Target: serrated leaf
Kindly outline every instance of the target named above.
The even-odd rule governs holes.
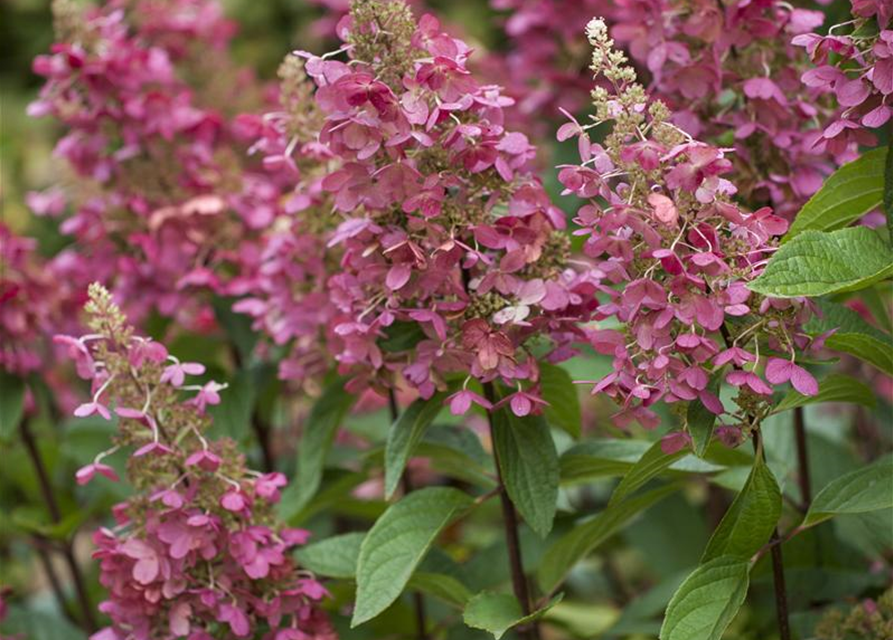
[[[549,405],[545,407],[543,412],[549,424],[562,429],[575,438],[580,438],[581,432],[582,416],[577,388],[568,372],[561,367],[547,363],[540,363],[540,382],[542,397]]]
[[[344,387],[346,379],[339,377],[330,383],[313,406],[304,426],[304,430],[298,448],[296,478],[287,491],[283,495],[282,512],[286,520],[301,511],[315,494],[320,485],[326,458],[334,440],[338,428],[356,400],[356,396],[347,392]]]
[[[798,407],[816,403],[837,402],[844,402],[858,404],[868,407],[874,407],[876,403],[874,392],[870,387],[849,376],[842,374],[832,374],[819,383],[819,393],[814,396],[805,396],[792,389],[779,403],[773,410],[773,413],[780,413]]]
[[[569,484],[584,482],[606,477],[622,476],[628,472],[650,447],[650,443],[638,440],[594,439],[582,442],[565,451],[560,458],[560,466],[561,482]],[[688,455],[674,462],[666,471],[684,473],[707,473],[720,471],[725,467]]]
[[[662,451],[660,440],[653,443],[622,479],[612,494],[609,502],[609,506],[617,504],[652,479],[667,469],[675,462],[690,453],[684,449],[668,455]]]
[[[816,495],[804,520],[802,526],[812,526],[839,514],[849,514],[864,513],[893,507],[893,456],[888,455],[873,463],[840,477],[831,482]]]
[[[440,391],[427,400],[419,398],[408,407],[391,426],[388,435],[385,452],[385,497],[389,500],[397,488],[404,470],[415,449],[423,437],[427,429],[441,411],[447,394]]]
[[[352,628],[378,615],[397,599],[442,529],[473,503],[472,499],[460,490],[444,487],[433,487],[415,491],[389,507],[370,530],[361,544],[357,567],[357,587],[356,604],[351,623]]]
[[[689,402],[686,415],[686,423],[688,432],[691,437],[694,450],[699,457],[703,457],[712,436],[717,416],[704,405],[698,398]],[[722,378],[722,369],[714,374],[708,382],[707,391],[718,397]]]
[[[780,247],[770,259],[763,273],[747,286],[751,290],[764,295],[783,298],[796,297],[813,297],[862,289],[893,274],[893,250],[872,230],[866,227],[851,227],[830,232],[806,231]]]
[[[775,528],[781,515],[782,503],[781,493],[774,476],[762,459],[758,457],[744,486],[735,499],[711,537],[702,558],[701,563],[723,556],[733,556],[749,560],[768,540]]]
[[[307,545],[296,550],[294,555],[303,568],[307,569],[320,576],[347,579],[354,579],[356,572],[356,567],[361,544],[366,534],[365,532],[352,532],[326,538],[318,542]]]
[[[678,486],[668,485],[647,492],[607,508],[594,518],[577,525],[573,529],[556,540],[547,549],[540,563],[537,579],[542,591],[550,593],[563,581],[564,577],[574,565],[610,537],[632,518],[657,502],[678,490]]]
[[[745,599],[749,584],[749,562],[740,558],[721,556],[701,565],[690,574],[676,592],[668,605],[659,640],[719,640],[737,613]]]
[[[813,195],[796,216],[785,238],[786,242],[806,230],[829,231],[844,227],[880,206],[883,202],[885,162],[887,154],[887,149],[875,149],[864,154],[856,160],[841,167],[826,179],[821,189]]]
[[[471,591],[456,578],[447,574],[418,571],[413,574],[408,583],[408,587],[437,598],[454,607],[463,608],[472,596]]]
[[[559,594],[554,597],[544,606],[525,616],[516,598],[512,595],[503,593],[481,592],[469,600],[465,608],[463,619],[466,625],[470,627],[484,630],[492,634],[496,640],[500,639],[510,628],[529,623],[539,618],[562,600],[564,594]]]
[[[832,330],[836,332],[827,338],[825,343],[828,348],[856,356],[888,374],[893,376],[893,337],[876,328],[863,320],[859,314],[841,305],[819,300],[821,316],[812,318],[803,328],[813,336]]]
[[[552,528],[558,495],[559,475],[558,454],[548,426],[542,416],[529,415],[520,419],[504,407],[491,413],[493,425],[493,444],[501,475],[510,499],[529,526],[543,539]]]
[[[0,371],[0,441],[7,442],[11,441],[22,417],[24,400],[26,387],[23,380],[4,371]]]

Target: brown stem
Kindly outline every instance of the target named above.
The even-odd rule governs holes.
[[[413,593],[413,595],[418,640],[427,640],[427,625],[425,603],[423,595],[417,591]],[[390,416],[392,424],[398,420],[399,416],[399,408],[394,390],[389,388],[388,393],[388,400]],[[413,489],[408,469],[405,469],[401,479],[401,482],[404,496],[412,492]]]
[[[811,502],[811,485],[805,423],[805,414],[803,406],[794,408],[794,426],[798,464],[798,480],[801,497],[801,510],[805,512],[809,509]]]
[[[27,419],[23,419],[19,426],[22,439],[36,473],[39,487],[53,523],[58,524],[62,521],[61,513],[52,486],[49,475],[41,456],[34,437]],[[94,631],[97,627],[95,618],[83,575],[74,555],[71,541],[64,541],[63,554],[73,581],[85,628],[89,631]]]
[[[770,542],[776,542],[770,549],[773,572],[773,580],[778,624],[780,640],[791,640],[789,623],[784,570],[782,552],[782,547],[777,528],[773,532]]]
[[[503,521],[509,559],[513,590],[524,616],[529,615],[532,610],[528,586],[524,571],[519,536],[519,526],[517,514],[505,487],[501,473],[499,457],[495,444],[494,429],[492,413],[488,411],[488,419],[491,441],[494,442],[493,450],[503,517]],[[529,640],[539,640],[539,633],[538,626],[534,623],[527,627],[518,629],[519,635]],[[491,404],[495,404],[497,400],[492,383],[488,382],[483,385],[484,395]]]
[[[69,608],[60,579],[50,556],[51,549],[48,541],[42,536],[35,533],[32,537],[33,544],[61,612],[71,622],[77,624],[78,621]]]
[[[261,419],[256,410],[252,414],[251,425],[260,446],[264,471],[268,473],[275,471],[275,457],[272,450],[271,439],[271,431],[268,425]]]
[[[776,608],[780,640],[791,640],[783,560],[781,547],[783,542],[780,537],[776,526],[770,538],[770,550],[773,573],[773,579]],[[753,447],[757,456],[763,455],[759,429],[753,431]]]

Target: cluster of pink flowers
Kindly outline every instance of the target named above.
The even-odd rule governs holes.
[[[441,31],[438,21],[428,14],[416,22],[405,3],[365,0],[353,3],[350,14],[338,25],[350,63],[304,54],[306,71],[316,85],[314,99],[322,121],[319,135],[328,168],[319,184],[324,198],[342,219],[325,237],[341,263],[326,283],[336,311],[331,327],[336,339],[328,345],[343,372],[353,375],[350,387],[391,387],[396,372],[425,398],[445,387],[448,374],[465,374],[486,383],[499,377],[525,397],[536,398],[538,371],[533,348],[557,358],[570,356],[570,343],[582,334],[575,322],[586,316],[594,288],[589,276],[567,269],[568,247],[563,214],[551,204],[540,183],[526,171],[535,150],[525,135],[504,129],[504,109],[513,103],[495,86],[479,84],[466,67],[469,47]],[[531,411],[530,401],[517,410]]]
[[[204,365],[179,361],[161,344],[136,335],[105,289],[94,283],[86,309],[92,333],[79,338],[59,335],[55,340],[68,349],[80,376],[91,381],[93,398],[76,409],[75,416],[117,416],[119,430],[113,447],[76,473],[80,485],[99,475],[118,481],[116,470],[102,461],[120,448],[131,449],[127,473],[137,493],[113,509],[116,528],[98,530],[94,537],[102,584],[110,594],[100,607],[113,624],[92,636],[94,640],[138,640],[186,638],[190,640],[261,637],[267,640],[334,639],[334,632],[317,604],[327,593],[311,574],[298,568],[288,552],[308,539],[307,531],[286,528],[275,518],[274,507],[287,480],[283,474],[251,472],[233,440],[209,440],[204,435],[211,421],[205,416],[205,406],[219,403],[222,386],[212,381],[199,385],[186,384],[186,378],[204,373]]]
[[[810,58],[818,66],[803,73],[802,80],[805,85],[834,93],[843,112],[825,128],[822,135],[827,140],[852,140],[863,144],[872,142],[874,137],[863,129],[879,128],[888,122],[893,114],[893,27],[893,6],[886,0],[852,0],[853,21],[833,27],[825,36],[814,33],[800,34],[793,40],[794,44],[805,48]],[[839,32],[847,27],[852,27],[851,32],[845,35]]]
[[[271,223],[278,193],[262,173],[252,172],[237,142],[233,119],[237,111],[260,107],[263,98],[251,75],[233,66],[226,49],[235,27],[223,18],[220,5],[212,0],[116,0],[83,12],[69,0],[55,0],[57,43],[50,54],[36,58],[33,70],[47,79],[38,99],[28,109],[32,116],[50,115],[67,127],[54,152],[73,170],[78,184],[30,196],[29,203],[39,215],[61,215],[70,200],[74,213],[60,224],[62,232],[75,237],[78,257],[95,278],[110,284],[138,320],[154,309],[166,316],[176,316],[188,326],[206,326],[211,314],[195,291],[206,289],[224,293],[241,285],[232,275],[250,271],[257,252],[250,235]],[[225,104],[232,112],[219,110]]]
[[[810,340],[799,327],[810,313],[805,301],[764,298],[750,292],[746,284],[758,275],[788,225],[766,207],[748,214],[729,198],[737,189],[725,176],[733,167],[725,151],[694,139],[672,123],[666,105],[651,101],[621,52],[614,50],[604,21],[592,20],[587,34],[594,49],[591,69],[612,87],[594,89],[595,122],[584,127],[573,121],[561,128],[560,137],[578,135],[582,163],[562,168],[559,178],[567,190],[590,201],[580,209],[576,220],[586,238],[583,251],[594,260],[603,277],[597,320],[619,320],[620,328],[602,328],[592,332],[592,344],[598,352],[614,356],[614,371],[594,384],[593,393],[602,392],[614,398],[622,408],[613,418],[620,427],[634,420],[646,427],[656,427],[659,419],[649,407],[659,400],[671,403],[698,401],[718,416],[728,411],[709,388],[711,377],[721,375],[740,391],[737,402],[742,411],[738,424],[721,426],[717,433],[729,443],[740,439],[740,427],[755,423],[768,409],[772,386],[790,381],[800,393],[817,394],[815,379],[795,362],[797,351],[808,346]],[[589,142],[587,130],[600,122],[613,125],[603,146]],[[667,446],[682,446],[688,434],[675,434]]]
[[[578,40],[567,32],[588,18],[572,19],[580,14],[604,15],[612,36],[627,47],[633,60],[646,72],[648,92],[672,109],[672,122],[692,136],[720,147],[731,147],[739,197],[754,207],[772,205],[778,215],[790,219],[838,164],[856,157],[856,137],[824,136],[814,122],[833,120],[835,111],[825,86],[804,86],[798,77],[810,66],[807,58],[790,40],[821,26],[823,15],[820,11],[797,8],[782,0],[739,0],[724,3],[698,2],[683,7],[671,0],[629,0],[568,3],[561,0],[493,0],[494,7],[518,9],[505,24],[513,47],[507,56],[509,85],[524,105],[562,104],[573,113],[580,107],[580,82],[586,83],[585,60],[570,44]]]

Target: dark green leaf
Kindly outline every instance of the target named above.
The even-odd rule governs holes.
[[[565,483],[572,484],[607,477],[622,476],[628,472],[650,447],[650,443],[638,440],[596,439],[582,442],[564,452],[560,459],[561,480]],[[689,455],[672,463],[666,471],[688,473],[708,473],[723,470],[722,466]]]
[[[738,558],[722,556],[698,567],[681,585],[669,603],[660,633],[660,640],[719,640],[745,600],[749,584],[749,561]]]
[[[550,404],[544,410],[544,414],[548,423],[565,431],[575,438],[580,436],[582,419],[579,398],[576,388],[569,373],[563,368],[547,363],[540,363],[540,382],[543,399]]]
[[[778,413],[809,404],[832,402],[843,402],[859,404],[868,407],[874,407],[876,403],[873,390],[866,385],[851,377],[843,374],[832,374],[820,382],[818,395],[812,396],[805,396],[792,389],[779,403],[773,410],[773,413]]]
[[[886,150],[878,149],[863,155],[863,158],[872,153],[878,153],[882,151],[886,151],[884,174],[883,208],[885,212],[889,241],[893,243],[893,150],[893,137],[891,137]]]
[[[447,574],[416,571],[412,576],[407,587],[435,597],[454,607],[463,608],[472,595],[469,589],[456,578]]]
[[[662,451],[660,440],[652,444],[649,448],[627,473],[615,489],[610,499],[609,506],[617,504],[655,477],[664,471],[674,463],[689,453],[687,450],[683,449],[672,454],[666,454]]]
[[[378,341],[379,347],[384,351],[390,353],[408,350],[413,348],[420,342],[426,338],[424,331],[418,322],[412,322],[396,321],[384,329],[385,337]]]
[[[774,530],[781,514],[782,502],[781,493],[774,476],[762,459],[758,457],[744,486],[733,502],[710,539],[701,561],[703,563],[721,556],[731,556],[749,559],[766,543]]]
[[[770,259],[763,273],[748,285],[751,290],[767,296],[780,297],[813,297],[862,289],[893,274],[893,251],[879,236],[875,231],[866,227],[850,227],[830,232],[806,231],[780,247]]]
[[[425,556],[441,530],[473,503],[472,499],[464,493],[455,489],[443,487],[433,487],[415,491],[389,507],[376,522],[361,544],[357,567],[357,587],[356,604],[351,623],[352,628],[377,616],[397,599],[406,586],[416,568]]]
[[[508,408],[504,407],[491,413],[493,424],[493,444],[501,475],[509,496],[528,525],[543,538],[552,528],[558,494],[559,468],[557,451],[548,426],[542,416],[530,415],[522,418],[516,417]]]
[[[406,465],[425,433],[427,429],[443,408],[443,402],[447,394],[440,391],[427,400],[419,398],[410,405],[391,426],[388,435],[385,453],[385,496],[388,500],[397,488]]]
[[[0,441],[5,442],[11,441],[22,417],[25,392],[26,387],[23,380],[0,370]]]
[[[698,398],[689,403],[686,416],[687,429],[691,437],[695,452],[699,457],[703,457],[712,436],[717,416],[705,407]],[[723,371],[721,370],[713,374],[708,384],[707,391],[718,397],[722,379]]]
[[[216,320],[225,331],[230,342],[235,346],[242,364],[247,363],[258,340],[258,334],[251,328],[252,320],[248,315],[236,313],[231,309],[238,300],[234,298],[215,297],[212,302]]]
[[[888,455],[873,463],[836,479],[822,489],[814,499],[806,516],[802,526],[812,526],[839,514],[864,513],[893,507],[893,456]]]
[[[283,496],[283,507],[286,517],[298,513],[314,496],[320,485],[326,457],[330,449],[338,428],[357,397],[345,390],[344,385],[346,380],[339,377],[329,384],[314,405],[305,423],[301,440],[298,446],[296,477],[291,486],[295,487],[294,491],[286,491]]]
[[[785,237],[785,242],[806,230],[829,231],[844,227],[878,207],[882,204],[884,190],[884,166],[887,153],[885,149],[875,149],[864,154],[858,159],[843,166],[826,179],[822,187],[804,206],[797,215]]]
[[[209,407],[208,412],[213,420],[213,433],[229,437],[238,442],[246,441],[250,437],[251,431],[251,423],[258,392],[257,375],[253,370],[243,369],[238,371],[232,379],[228,381],[228,387],[223,393],[223,402],[217,405]]]
[[[500,639],[508,629],[531,622],[537,619],[561,601],[563,594],[559,594],[551,599],[545,606],[528,615],[524,615],[518,602],[514,596],[503,593],[481,592],[468,601],[463,616],[464,621],[467,626],[487,631],[493,635],[496,640]]]
[[[806,324],[805,328],[808,333],[816,335],[832,330],[837,331],[828,337],[825,343],[828,348],[856,356],[888,374],[893,376],[893,337],[879,330],[863,320],[859,314],[841,305],[820,300],[819,305],[822,317],[815,317]]]
[[[538,574],[538,582],[543,592],[550,593],[561,583],[568,571],[577,563],[634,517],[655,503],[678,490],[677,486],[667,485],[647,492],[607,508],[594,518],[577,525],[568,533],[557,539],[546,551],[540,563]]]
[[[295,552],[295,556],[303,568],[311,571],[320,576],[335,578],[351,579],[355,577],[357,561],[361,544],[366,534],[362,532],[352,532],[325,538],[320,541],[300,548]]]

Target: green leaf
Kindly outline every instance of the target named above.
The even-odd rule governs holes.
[[[516,417],[508,408],[504,407],[491,413],[493,425],[493,444],[502,479],[511,500],[529,526],[543,539],[552,528],[558,495],[559,467],[557,451],[548,426],[543,417],[530,415],[522,418]]]
[[[382,330],[386,336],[378,341],[378,346],[384,351],[390,353],[403,351],[412,349],[420,342],[426,338],[424,331],[419,323],[415,322],[397,321]]]
[[[545,407],[543,412],[549,424],[562,429],[575,438],[580,438],[582,418],[579,398],[576,388],[569,373],[561,367],[547,363],[540,363],[540,384],[543,399],[550,404]]]
[[[689,402],[686,417],[687,430],[691,437],[695,452],[699,457],[703,457],[712,436],[717,416],[705,407],[698,398]],[[707,391],[718,397],[722,378],[722,369],[711,377],[707,387]]]
[[[351,626],[355,627],[377,616],[397,599],[442,529],[473,503],[472,499],[460,490],[444,487],[433,487],[415,491],[389,507],[373,526],[361,544],[357,567],[357,596]]]
[[[424,435],[426,430],[441,411],[447,393],[435,393],[429,400],[419,399],[413,402],[399,417],[392,425],[389,431],[385,451],[385,496],[388,500],[397,488],[406,465]]]
[[[11,441],[22,417],[25,392],[26,388],[23,380],[0,370],[0,441],[7,442]]]
[[[296,477],[293,483],[294,491],[286,491],[283,495],[283,505],[287,504],[285,516],[296,514],[307,505],[320,486],[326,457],[331,447],[338,428],[357,398],[345,390],[344,386],[346,379],[338,377],[328,385],[314,405],[305,423],[301,441],[298,445]]]
[[[623,478],[614,491],[609,502],[609,506],[617,504],[669,467],[675,462],[689,453],[687,450],[683,449],[667,456],[662,450],[660,440],[652,444],[649,448]]]
[[[649,449],[650,443],[637,440],[595,439],[582,442],[565,451],[560,458],[561,481],[570,484],[590,481],[599,478],[619,476],[626,474]],[[706,473],[721,471],[723,467],[689,455],[671,464],[667,472]]]
[[[36,609],[28,609],[18,606],[11,606],[7,617],[0,625],[3,637],[19,637],[29,640],[87,640],[87,634],[62,615]]]
[[[889,236],[889,241],[893,243],[893,152],[889,151],[893,148],[893,136],[888,142],[887,150],[878,149],[864,155],[886,151],[886,158],[884,172],[884,177],[883,206],[886,217],[886,224]]]
[[[874,407],[876,403],[874,392],[870,387],[849,376],[842,374],[832,374],[819,383],[819,393],[814,396],[805,396],[794,390],[790,391],[773,410],[773,413],[780,413],[798,407],[815,403],[838,402],[844,402],[858,404],[868,407]]]
[[[445,426],[436,424],[429,428],[423,440],[417,447],[416,455],[428,459],[434,471],[446,476],[463,480],[489,490],[497,485],[492,477],[493,471],[490,456],[484,450],[477,435],[463,426]]]
[[[797,215],[785,237],[785,242],[807,230],[828,231],[844,227],[881,205],[883,198],[886,149],[875,149],[864,154],[858,159],[843,166],[826,179],[822,187],[804,206]]]
[[[257,372],[251,369],[243,369],[238,371],[232,379],[228,381],[228,386],[224,393],[224,402],[210,407],[208,411],[213,420],[213,429],[215,433],[227,436],[239,442],[247,439],[251,433],[251,423],[259,387],[257,383]]]
[[[235,346],[242,363],[247,363],[258,340],[258,333],[251,328],[252,319],[249,315],[233,312],[232,307],[238,300],[234,298],[215,297],[212,301],[215,317],[218,323],[224,330],[231,343]]]
[[[823,488],[814,499],[804,520],[802,526],[812,526],[839,514],[852,514],[869,512],[893,507],[893,456],[887,455],[874,463],[849,473],[836,479]]]
[[[352,532],[326,538],[318,542],[301,547],[295,551],[295,556],[303,568],[309,570],[318,575],[332,578],[353,579],[356,573],[356,567],[361,545],[366,533],[362,532]]]
[[[500,639],[510,628],[531,622],[537,619],[562,600],[564,594],[559,594],[554,597],[543,607],[525,616],[516,598],[512,595],[504,593],[482,592],[473,597],[466,605],[463,617],[465,624],[470,627],[484,630],[492,634],[496,640]]]
[[[893,274],[893,250],[872,230],[866,227],[850,227],[831,232],[807,231],[780,247],[769,261],[763,273],[747,286],[753,291],[768,296],[785,298],[802,296],[813,297],[862,289]]]
[[[775,528],[781,515],[782,503],[781,493],[774,476],[761,457],[757,457],[748,479],[711,537],[701,560],[702,563],[723,556],[733,556],[749,560],[768,540]]]
[[[471,597],[471,591],[455,577],[446,574],[417,571],[412,576],[408,583],[408,587],[437,598],[454,607],[463,608]]]
[[[819,300],[821,317],[815,317],[806,324],[805,328],[808,333],[815,335],[832,330],[837,330],[825,340],[828,348],[856,356],[888,374],[893,376],[893,337],[865,322],[858,313],[841,305]]]
[[[719,640],[745,600],[749,584],[749,562],[740,558],[721,556],[701,565],[690,574],[676,592],[667,607],[665,618],[660,633],[660,640]]]
[[[556,540],[546,551],[540,563],[537,579],[542,591],[550,593],[561,583],[568,571],[578,562],[611,536],[635,516],[662,499],[678,490],[678,486],[668,485],[647,492],[607,508],[595,517],[576,526],[567,533]]]

